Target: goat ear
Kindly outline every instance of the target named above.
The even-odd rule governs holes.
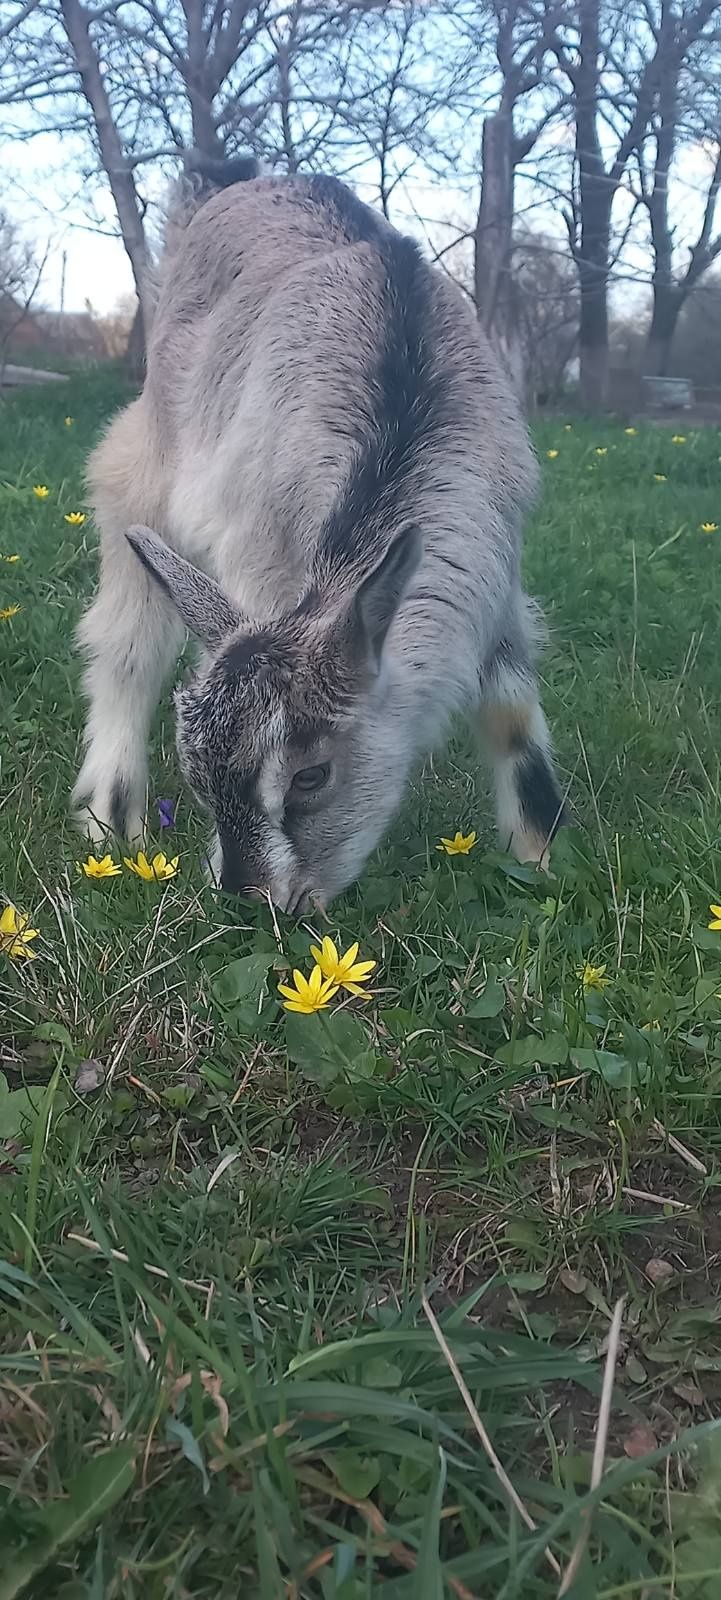
[[[386,636],[407,587],[419,563],[422,552],[422,542],[419,530],[411,526],[394,539],[382,561],[362,584],[354,597],[354,611],[356,620],[361,626],[375,663],[379,663]]]
[[[207,646],[215,646],[241,625],[242,617],[233,604],[213,580],[174,551],[156,534],[145,526],[134,526],[127,531],[126,537],[142,564],[172,601],[186,627]]]

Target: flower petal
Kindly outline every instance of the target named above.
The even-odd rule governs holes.
[[[364,982],[377,965],[376,960],[366,960],[368,961],[357,962],[349,968],[345,975],[344,981],[351,980],[357,983]]]

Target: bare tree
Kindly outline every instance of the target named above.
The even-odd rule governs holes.
[[[560,112],[565,98],[548,71],[549,54],[558,20],[558,8],[553,0],[492,0],[490,15],[492,19],[491,45],[501,86],[496,107],[485,116],[482,135],[480,200],[475,229],[475,297],[478,319],[492,342],[500,349],[516,378],[521,383],[518,305],[513,269],[514,226],[516,218],[515,185],[519,167],[532,154],[544,129]],[[488,40],[480,35],[477,48],[482,51]],[[490,14],[482,12],[480,22],[487,27]]]
[[[680,5],[672,0],[662,0],[657,28],[659,70],[656,103],[649,130],[637,153],[640,194],[649,214],[652,255],[653,309],[646,354],[648,371],[661,374],[668,372],[675,329],[685,300],[721,252],[721,227],[715,226],[721,186],[721,87],[717,74],[706,75],[705,54],[719,51],[721,43],[721,4]],[[675,173],[684,149],[695,155],[697,166],[706,165],[705,181],[700,177],[695,196],[697,204],[702,195],[700,222],[684,239],[680,180]]]
[[[517,230],[514,239],[512,266],[518,319],[518,338],[522,353],[526,397],[530,407],[556,400],[561,394],[569,364],[577,349],[579,322],[580,294],[577,274],[572,256],[562,241],[543,233],[524,228]]]
[[[21,237],[17,227],[6,214],[0,211],[0,389],[2,387],[9,350],[38,293],[49,252],[49,243],[40,258],[33,246]]]

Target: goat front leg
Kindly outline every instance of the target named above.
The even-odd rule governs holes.
[[[99,593],[79,624],[77,640],[88,661],[83,682],[90,703],[85,732],[85,757],[72,794],[79,820],[94,842],[101,842],[109,830],[131,842],[143,840],[147,781],[147,747],[150,724],[167,671],[180,653],[184,630],[173,608],[142,566],[122,535],[112,535],[103,542]]]

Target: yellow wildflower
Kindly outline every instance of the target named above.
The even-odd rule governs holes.
[[[178,868],[179,856],[169,860],[163,852],[158,852],[149,862],[145,852],[139,851],[135,859],[124,857],[124,864],[133,873],[144,881],[151,882],[164,882],[176,875]]]
[[[595,452],[596,456],[602,457],[607,454],[607,447],[596,447]]]
[[[606,963],[596,966],[590,963],[586,962],[583,967],[577,970],[577,975],[586,991],[593,989],[600,991],[607,987],[611,980],[605,976],[606,970]]]
[[[449,855],[468,854],[474,848],[477,841],[477,834],[475,829],[465,836],[458,830],[452,839],[441,837],[440,843],[436,846],[437,850],[442,851]]]
[[[637,430],[634,426],[626,427],[624,431],[627,436],[636,436]]]
[[[7,905],[0,916],[0,950],[12,959],[35,959],[35,952],[29,948],[31,941],[38,937],[39,930],[29,927],[29,916],[19,912],[13,905]]]
[[[656,473],[652,476],[654,476],[654,480],[658,483],[665,483],[667,480],[667,476],[664,474]]]
[[[674,434],[672,438],[671,442],[676,445],[683,445],[686,441],[686,435]]]
[[[6,621],[11,619],[17,615],[21,610],[21,606],[17,603],[0,609],[0,621]]]
[[[121,874],[121,868],[118,864],[114,863],[111,854],[106,854],[101,860],[90,854],[85,862],[78,864],[85,876],[92,879],[104,879],[113,877]]]
[[[69,428],[73,425],[74,421],[73,416],[66,416],[64,419],[64,425]]]
[[[338,991],[338,986],[324,978],[319,965],[314,965],[309,980],[296,968],[293,972],[293,985],[285,984],[278,984],[279,993],[284,997],[283,1004],[286,1011],[309,1015],[326,1008]]]
[[[44,500],[48,497],[50,492],[48,487],[43,484],[38,484],[33,487],[33,493],[39,500]]]
[[[572,424],[565,424],[564,427],[564,431],[572,431]]]
[[[20,562],[20,556],[17,554],[12,554],[1,557],[1,559],[8,564],[14,564]]]
[[[557,458],[559,454],[559,450],[556,448],[548,449],[546,453],[548,459],[553,460]]]
[[[706,521],[700,524],[700,531],[701,531],[707,534],[711,534],[717,532],[720,526],[716,522],[710,521]]]
[[[355,941],[341,957],[333,940],[325,936],[320,947],[311,944],[310,952],[320,969],[324,979],[354,995],[369,998],[363,987],[377,964],[374,960],[358,961],[359,943]]]
[[[72,526],[82,526],[86,519],[86,513],[75,511],[64,515],[64,519],[66,523]]]
[[[708,927],[710,931],[721,931],[721,906],[716,904],[711,904],[709,908],[713,919],[709,922]]]

